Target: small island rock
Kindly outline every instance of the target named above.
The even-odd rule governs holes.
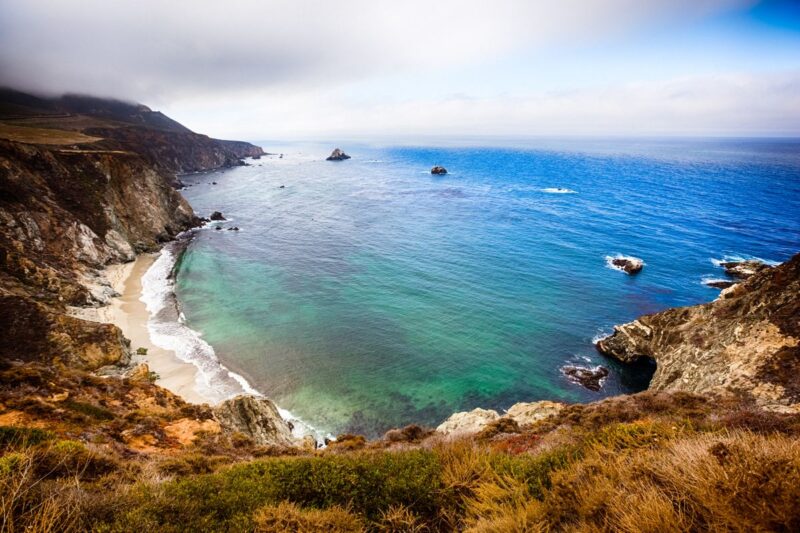
[[[438,175],[442,175],[447,174],[447,170],[444,167],[440,166],[434,166],[431,170],[431,174]]]
[[[226,220],[222,213],[218,211],[214,211],[210,216],[210,220],[215,221],[222,221]]]
[[[350,159],[350,156],[340,149],[336,147],[331,154],[327,159],[329,161],[339,161],[343,160]]]
[[[598,366],[591,368],[574,365],[567,365],[561,368],[562,373],[571,381],[579,384],[592,391],[596,392],[601,390],[603,381],[609,374],[609,370],[602,366]]]
[[[637,274],[643,269],[644,263],[641,259],[633,257],[616,257],[611,259],[611,265],[618,269],[619,269],[630,275]]]

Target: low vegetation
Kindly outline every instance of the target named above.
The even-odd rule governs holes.
[[[3,531],[43,530],[152,531],[498,531],[799,531],[800,523],[800,417],[765,412],[732,400],[705,398],[691,395],[645,393],[586,405],[571,406],[554,418],[530,427],[493,430],[480,437],[446,441],[420,430],[401,440],[395,432],[384,441],[369,443],[351,436],[349,444],[320,451],[256,458],[253,448],[239,458],[231,454],[220,436],[201,438],[188,447],[165,454],[120,454],[107,447],[66,439],[36,428],[0,428],[0,509]],[[233,438],[239,450],[250,445]]]

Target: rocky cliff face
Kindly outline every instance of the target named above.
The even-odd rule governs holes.
[[[633,322],[617,327],[611,336],[598,342],[597,347],[602,353],[626,363],[645,357],[653,358],[658,366],[649,388],[656,390],[675,390],[700,393],[727,391],[755,400],[760,405],[783,411],[800,411],[800,253],[789,261],[777,267],[760,271],[745,281],[726,289],[717,300],[707,304],[675,309],[643,316]]]
[[[89,370],[128,359],[128,344],[115,326],[85,321],[66,315],[66,306],[98,305],[106,302],[112,290],[99,284],[97,270],[107,264],[130,261],[138,252],[154,250],[162,243],[198,223],[189,205],[174,188],[176,172],[210,169],[238,163],[240,157],[263,153],[259,147],[234,141],[219,141],[193,132],[169,118],[144,106],[96,98],[70,97],[48,100],[0,89],[0,305],[0,329],[0,359],[49,362],[58,361]]]

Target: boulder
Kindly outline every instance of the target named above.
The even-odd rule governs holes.
[[[431,174],[438,175],[442,175],[447,174],[447,170],[444,167],[440,166],[434,166],[431,170]]]
[[[226,229],[229,231],[239,231],[239,228],[235,226],[234,227],[230,227]]]
[[[612,266],[630,275],[637,274],[643,269],[644,263],[641,259],[633,257],[615,257],[610,259],[610,262]]]
[[[574,365],[567,365],[561,368],[562,373],[571,381],[579,384],[592,391],[598,392],[602,387],[603,380],[608,376],[609,370],[602,366],[597,366],[592,368]]]
[[[273,402],[266,398],[249,395],[240,395],[223,402],[213,409],[214,416],[224,430],[231,432],[241,433],[250,438],[258,445],[291,446],[299,445],[300,441],[293,436],[289,423],[282,418]]]
[[[436,428],[436,432],[444,435],[461,436],[476,434],[493,425],[501,424],[500,419],[510,419],[519,426],[525,426],[554,415],[561,411],[565,406],[564,404],[545,400],[536,402],[514,404],[503,417],[495,411],[478,408],[468,412],[460,412],[452,415]]]
[[[226,220],[222,213],[218,211],[214,211],[210,216],[210,220],[215,221],[222,221]]]
[[[127,370],[124,374],[123,377],[132,381],[143,382],[150,382],[151,375],[149,367],[146,363],[140,363]]]
[[[350,159],[350,156],[348,155],[340,149],[336,147],[331,154],[327,159],[329,161],[339,161],[343,160]]]
[[[563,403],[544,400],[535,402],[523,402],[517,403],[507,410],[506,415],[514,420],[521,426],[529,425],[557,414],[566,406]]]
[[[501,417],[496,411],[477,408],[471,411],[455,413],[436,428],[436,432],[446,435],[464,435],[479,433],[487,424],[496,420]]]

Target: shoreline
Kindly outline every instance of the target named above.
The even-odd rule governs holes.
[[[215,403],[202,395],[197,389],[199,369],[191,363],[180,360],[174,351],[160,347],[152,342],[148,326],[151,316],[142,300],[142,279],[159,256],[161,252],[138,254],[136,259],[129,263],[109,265],[101,272],[118,296],[112,297],[106,306],[95,308],[70,308],[70,315],[83,319],[114,324],[122,330],[124,336],[130,340],[132,353],[131,364],[146,363],[151,371],[157,373],[158,377],[155,383],[179,396],[189,403],[199,404],[204,403]],[[147,348],[147,355],[136,355],[137,348]]]

